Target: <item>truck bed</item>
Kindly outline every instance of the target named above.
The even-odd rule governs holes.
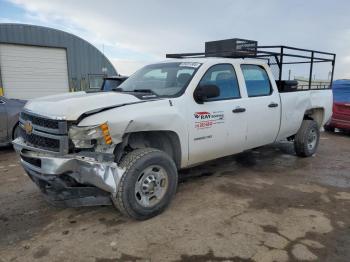
[[[333,98],[331,89],[310,90],[280,93],[281,105],[281,120],[280,129],[276,140],[280,140],[293,135],[297,132],[301,124],[305,112],[310,109],[320,108],[319,112],[318,121],[317,121],[320,127],[324,125],[328,121],[331,116],[332,112],[332,98]]]

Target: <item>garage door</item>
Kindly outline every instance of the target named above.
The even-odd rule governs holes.
[[[67,63],[66,49],[55,48],[37,47],[17,45],[1,44],[0,47],[0,65],[3,88],[5,97],[21,99],[30,99],[39,97],[67,92],[69,91]]]

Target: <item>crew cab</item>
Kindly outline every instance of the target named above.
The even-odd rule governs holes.
[[[219,45],[217,53],[210,51],[202,54],[172,54],[167,61],[145,66],[130,77],[112,92],[91,93],[79,92],[35,99],[28,102],[20,116],[21,136],[13,142],[22,164],[30,178],[37,184],[47,200],[53,203],[70,206],[114,204],[124,215],[140,220],[152,217],[162,212],[170,203],[176,192],[178,180],[178,171],[208,161],[286,139],[293,140],[296,154],[301,157],[307,157],[316,153],[320,135],[319,130],[331,116],[332,106],[332,92],[330,88],[320,89],[311,87],[299,91],[297,82],[282,80],[283,73],[276,81],[271,69],[272,63],[257,56],[257,47],[251,52],[251,47],[244,49],[236,45],[224,53]],[[281,53],[268,52],[268,56],[283,58],[286,46]],[[310,63],[318,62],[316,52]],[[328,61],[334,65],[334,57]],[[278,59],[281,71],[283,63]]]

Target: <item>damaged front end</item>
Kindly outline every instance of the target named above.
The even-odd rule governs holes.
[[[20,117],[21,136],[13,141],[14,148],[20,156],[22,165],[29,176],[38,186],[48,201],[55,205],[64,206],[74,206],[108,205],[112,204],[111,196],[115,195],[118,189],[119,182],[124,171],[118,167],[114,160],[113,147],[109,138],[108,127],[105,123],[99,127],[83,128],[79,130],[77,127],[69,128],[67,122],[63,120],[48,119],[27,112],[23,112]]]

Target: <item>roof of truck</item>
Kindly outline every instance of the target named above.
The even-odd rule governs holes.
[[[267,64],[265,60],[253,58],[243,58],[245,59],[239,58],[232,58],[212,57],[201,57],[199,58],[172,58],[162,61],[162,63],[171,62],[188,62],[207,63],[227,63],[227,62],[239,64],[249,62],[249,63],[260,64]]]

